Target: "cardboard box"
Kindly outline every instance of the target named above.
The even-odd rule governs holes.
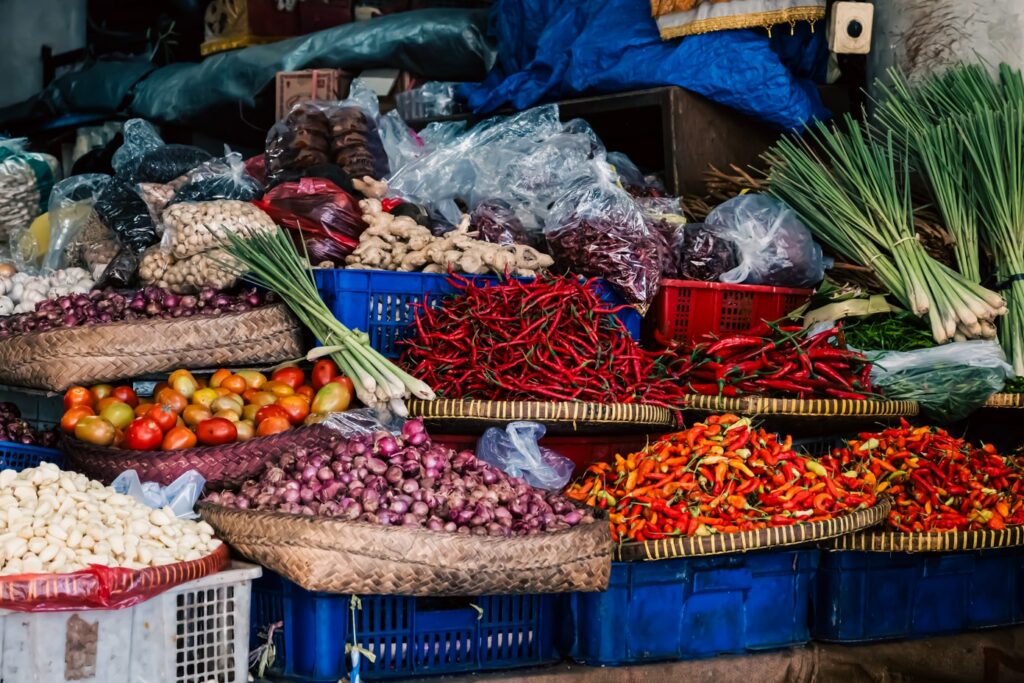
[[[277,73],[275,83],[276,92],[275,103],[275,113],[278,120],[284,117],[295,104],[312,100],[335,101],[347,97],[354,74],[340,69],[314,69],[310,70]]]

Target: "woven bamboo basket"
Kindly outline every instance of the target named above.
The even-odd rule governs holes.
[[[634,542],[620,543],[615,549],[615,559],[621,561],[643,561],[728,554],[805,544],[846,535],[878,524],[887,518],[891,503],[887,500],[882,500],[873,507],[857,511],[829,520],[737,533],[687,537],[674,537],[638,543]]]
[[[467,535],[302,516],[276,512],[241,510],[201,503],[198,513],[241,555],[270,569],[308,590],[352,594],[387,594],[429,596],[573,592],[603,590],[608,586],[612,546],[606,518],[558,532],[511,538]]]
[[[410,415],[423,418],[427,426],[441,432],[458,434],[467,433],[479,433],[490,427],[502,426],[511,421],[526,420],[545,424],[549,435],[568,434],[615,434],[652,432],[670,428],[675,424],[671,412],[664,407],[641,404],[606,404],[575,402],[497,401],[440,399],[432,401],[414,400],[408,403]]]
[[[72,386],[108,382],[181,368],[201,368],[271,363],[295,358],[303,353],[302,328],[284,305],[278,304],[248,311],[217,316],[182,319],[135,321],[59,329],[22,335],[0,340],[0,383],[52,391],[63,391]]]
[[[221,544],[214,552],[203,558],[139,570],[93,566],[86,570],[65,574],[12,575],[0,578],[0,609],[28,612],[126,608],[144,601],[177,585],[221,571],[231,564],[227,545]]]
[[[1012,526],[999,531],[991,530],[912,533],[885,531],[866,531],[833,539],[826,545],[830,549],[835,550],[894,553],[943,553],[1013,547],[1024,545],[1024,526]]]
[[[989,397],[989,398],[982,407],[984,408],[1007,409],[1019,409],[1024,408],[1024,394],[1020,393],[996,393]]]
[[[58,445],[66,457],[65,467],[109,485],[119,474],[130,469],[136,470],[141,481],[150,481],[167,485],[189,470],[196,470],[205,477],[207,491],[238,486],[246,480],[258,476],[268,462],[297,447],[308,446],[337,438],[329,428],[321,425],[312,425],[268,436],[224,445],[167,451],[140,451],[92,445],[63,434]]]

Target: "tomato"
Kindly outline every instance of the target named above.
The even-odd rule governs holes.
[[[277,395],[267,391],[259,391],[253,398],[251,402],[253,404],[260,407],[276,403],[278,399]]]
[[[107,446],[112,444],[116,435],[114,426],[109,422],[98,416],[84,416],[77,423],[74,430],[75,437],[88,443],[101,446]]]
[[[162,450],[175,450],[191,448],[197,446],[197,436],[189,429],[185,427],[175,427],[165,434],[161,446]]]
[[[260,372],[252,370],[241,370],[235,373],[246,381],[248,387],[254,389],[259,389],[268,381],[267,376]]]
[[[134,408],[139,404],[139,400],[137,394],[131,387],[122,385],[114,388],[112,395],[120,401]]]
[[[102,413],[103,410],[110,405],[116,403],[122,403],[117,398],[111,395],[98,400],[94,403],[94,408],[98,413]]]
[[[128,404],[116,401],[101,410],[100,415],[102,417],[119,429],[125,429],[135,418],[133,409]]]
[[[212,412],[207,408],[200,405],[189,405],[182,413],[182,418],[187,426],[194,427],[204,421],[213,417]]]
[[[241,417],[240,413],[232,409],[224,409],[226,410],[221,410],[214,413],[213,417],[228,419],[230,422],[236,423],[240,421]]]
[[[282,406],[276,405],[264,406],[258,410],[255,416],[255,422],[258,425],[265,420],[274,417],[279,417],[290,421],[289,414]]]
[[[269,392],[278,397],[295,394],[295,390],[290,385],[274,380],[273,380],[266,383],[262,388],[262,392]]]
[[[232,410],[240,414],[244,406],[244,400],[236,394],[230,394],[226,396],[219,397],[211,404],[210,409],[214,412],[225,410]]]
[[[141,402],[135,407],[134,412],[136,417],[141,417],[145,415],[155,404],[151,402]]]
[[[227,377],[222,381],[221,386],[236,394],[241,394],[249,388],[245,380],[237,375],[232,375]]]
[[[310,412],[309,401],[303,397],[298,395],[282,397],[274,407],[279,407],[285,411],[290,422],[294,425],[301,424]]]
[[[171,386],[168,382],[159,382],[154,386],[153,393],[153,397],[157,394],[162,390]]]
[[[85,387],[76,386],[68,389],[63,398],[64,407],[66,410],[78,406],[87,406],[92,407],[93,399],[91,392]]]
[[[126,440],[126,434],[124,429],[115,428],[115,435],[111,445],[117,448],[123,448]]]
[[[336,383],[346,387],[350,394],[354,396],[355,394],[355,390],[353,382],[348,376],[340,375],[332,379],[332,383]]]
[[[293,366],[288,366],[278,369],[272,373],[270,380],[284,384],[290,387],[294,390],[303,384],[305,380],[305,374],[300,368]]]
[[[176,391],[181,394],[187,399],[191,398],[199,388],[194,378],[189,374],[188,376],[182,375],[175,377],[171,383],[171,387]]]
[[[212,388],[204,388],[196,391],[191,398],[192,403],[198,405],[205,407],[209,407],[218,396],[216,389]]]
[[[251,404],[247,404],[243,409],[241,415],[243,420],[249,420],[255,422],[255,418],[257,413],[262,407],[257,405]]]
[[[170,388],[165,388],[156,394],[155,398],[158,405],[167,405],[176,414],[181,413],[188,404],[188,400],[180,393]]]
[[[323,414],[343,411],[347,410],[352,400],[352,393],[347,387],[340,383],[332,381],[320,389],[314,398],[311,408],[312,412],[318,414]]]
[[[74,406],[65,412],[61,419],[61,428],[67,433],[73,433],[77,424],[82,418],[95,415],[93,409],[88,406]]]
[[[289,430],[292,426],[286,417],[273,416],[267,418],[258,424],[256,432],[257,436],[267,436]]]
[[[157,422],[149,417],[142,417],[134,420],[125,431],[125,446],[130,449],[137,450],[153,450],[160,446],[164,437],[163,432]]]
[[[255,389],[251,388],[247,388],[241,395],[245,404],[250,404],[253,402],[254,398],[259,392]]]
[[[209,387],[216,388],[220,386],[222,381],[227,377],[232,375],[231,371],[226,369],[219,369],[209,378]]]
[[[322,358],[316,362],[311,372],[310,377],[313,390],[318,390],[340,374],[337,366],[334,361],[328,358]]]
[[[217,386],[214,390],[218,397],[222,396],[226,396],[234,393],[229,390],[222,386]]]
[[[196,378],[197,385],[200,389],[209,387],[209,380],[206,378]]]
[[[113,390],[113,386],[109,384],[100,384],[94,386],[89,390],[92,395],[94,402],[112,395]]]
[[[304,398],[310,403],[315,395],[315,391],[312,386],[308,385],[303,385],[296,390],[295,394]]]
[[[222,418],[215,417],[204,421],[199,424],[196,429],[196,434],[199,442],[208,446],[226,444],[235,441],[237,434],[237,429],[232,421]]]
[[[153,407],[150,411],[146,413],[145,417],[154,421],[158,426],[163,434],[173,429],[177,425],[178,415],[167,405],[159,405]]]
[[[237,431],[237,441],[247,441],[255,436],[255,428],[253,422],[246,420],[235,423]]]

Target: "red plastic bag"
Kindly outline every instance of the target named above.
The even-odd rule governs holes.
[[[127,608],[149,599],[177,585],[218,572],[228,567],[230,560],[228,548],[224,543],[211,554],[201,559],[139,570],[92,565],[88,569],[66,574],[19,574],[0,578],[0,609],[24,612],[46,612],[102,609],[106,610]]]
[[[246,174],[255,179],[262,185],[266,186],[266,174],[265,155],[261,153],[247,159],[244,164]]]
[[[275,222],[292,231],[292,239],[302,239],[314,265],[324,261],[331,261],[338,265],[343,265],[345,257],[353,251],[358,244],[358,238],[366,227],[356,199],[332,182],[322,178],[303,178],[298,181],[282,183],[265,194],[262,200],[253,203],[273,218]]]

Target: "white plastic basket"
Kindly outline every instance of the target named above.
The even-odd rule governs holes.
[[[62,683],[69,680],[84,683],[243,683],[247,682],[251,582],[262,574],[261,567],[235,562],[230,569],[176,587],[138,605],[124,610],[25,613],[0,610],[3,642],[0,651],[0,681],[15,683]]]

